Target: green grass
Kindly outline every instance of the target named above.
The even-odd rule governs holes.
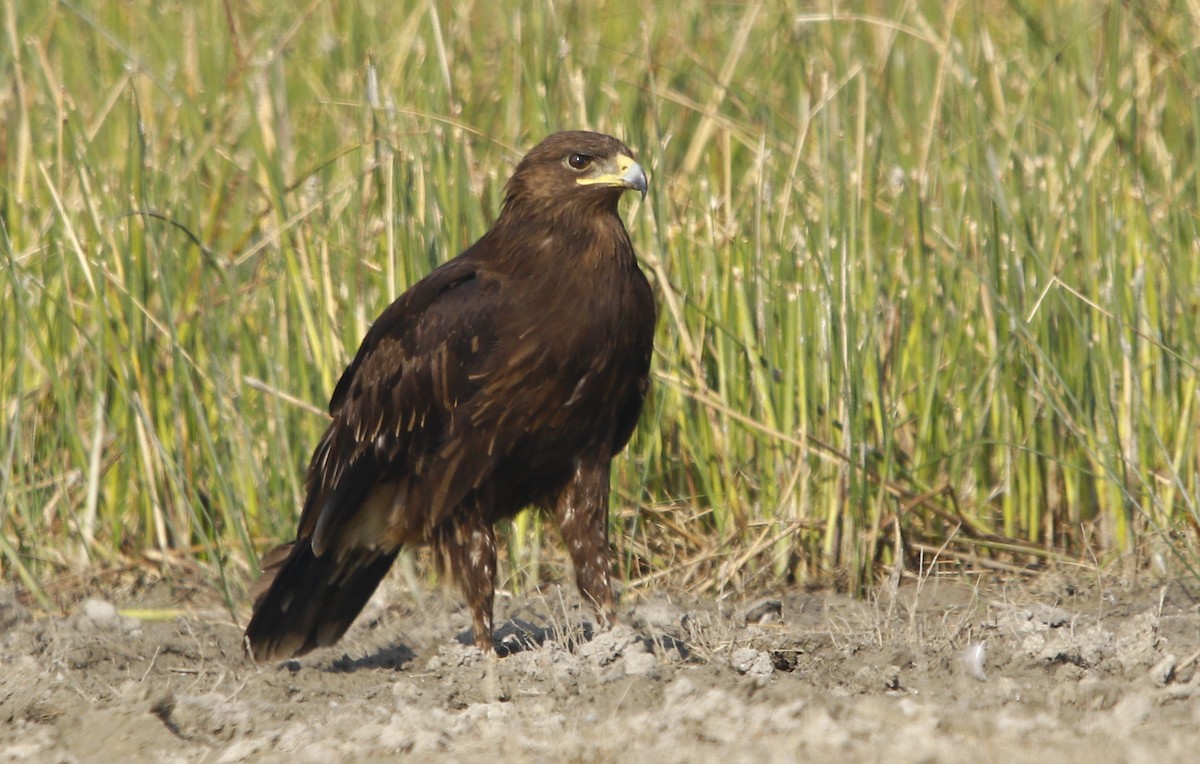
[[[481,3],[268,3],[4,0],[0,75],[0,574],[29,586],[85,563],[197,558],[239,592],[261,547],[293,533],[306,461],[325,423],[320,410],[370,321],[399,291],[481,235],[499,208],[503,183],[519,154],[552,130],[585,127],[621,135],[650,172],[651,196],[624,211],[660,301],[654,392],[637,435],[615,468],[613,529],[623,576],[637,586],[662,581],[719,591],[790,581],[831,581],[861,591],[907,551],[907,565],[1020,566],[1070,560],[1196,567],[1198,381],[1200,61],[1192,52],[1196,9],[1178,2],[1035,2],[781,3],[523,3],[503,11]],[[509,530],[509,586],[559,574],[561,557],[544,553],[540,520],[525,515]]]

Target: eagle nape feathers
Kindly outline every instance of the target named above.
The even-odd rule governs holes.
[[[655,319],[655,302],[618,211],[618,200],[627,189],[646,193],[648,179],[628,148],[615,138],[591,132],[561,132],[548,137],[523,157],[509,180],[500,217],[476,243],[414,284],[378,316],[333,392],[329,409],[333,418],[314,452],[306,474],[306,494],[295,540],[265,555],[245,636],[249,652],[257,661],[290,658],[338,641],[358,615],[402,548],[432,543],[445,558],[471,610],[476,645],[492,651],[493,589],[497,555],[493,524],[532,505],[554,518],[573,564],[578,589],[604,622],[612,621],[611,554],[607,540],[610,462],[631,438],[647,392]]]

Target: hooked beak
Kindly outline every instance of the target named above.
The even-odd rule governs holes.
[[[621,172],[621,181],[629,188],[638,191],[644,200],[648,189],[648,179],[642,167],[631,158],[622,155],[617,158],[618,168]]]
[[[642,167],[632,158],[623,154],[617,156],[614,162],[610,162],[600,174],[579,178],[575,181],[581,185],[599,185],[611,187],[626,188],[638,191],[644,199],[648,189],[648,179]]]

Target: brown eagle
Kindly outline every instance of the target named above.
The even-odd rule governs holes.
[[[259,660],[293,657],[338,641],[367,602],[402,547],[430,543],[441,551],[459,582],[472,614],[475,644],[493,650],[493,589],[497,555],[493,524],[531,505],[545,508],[556,521],[573,563],[577,586],[607,623],[614,611],[607,532],[610,462],[631,437],[648,389],[655,315],[653,296],[618,212],[618,200],[628,188],[646,194],[647,177],[626,146],[610,136],[587,132],[561,132],[547,138],[524,157],[509,180],[501,214],[483,238],[412,286],[378,317],[331,395],[331,424],[314,451],[306,476],[306,496],[295,540],[266,554],[246,638],[250,655]]]

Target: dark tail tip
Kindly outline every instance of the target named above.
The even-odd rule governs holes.
[[[250,657],[257,661],[281,660],[300,656],[317,647],[333,644],[344,634],[367,602],[390,567],[397,553],[365,549],[331,550],[318,557],[313,553],[309,539],[305,538],[273,549],[262,560],[263,575],[249,591],[254,599],[253,614],[245,632],[245,646]]]

